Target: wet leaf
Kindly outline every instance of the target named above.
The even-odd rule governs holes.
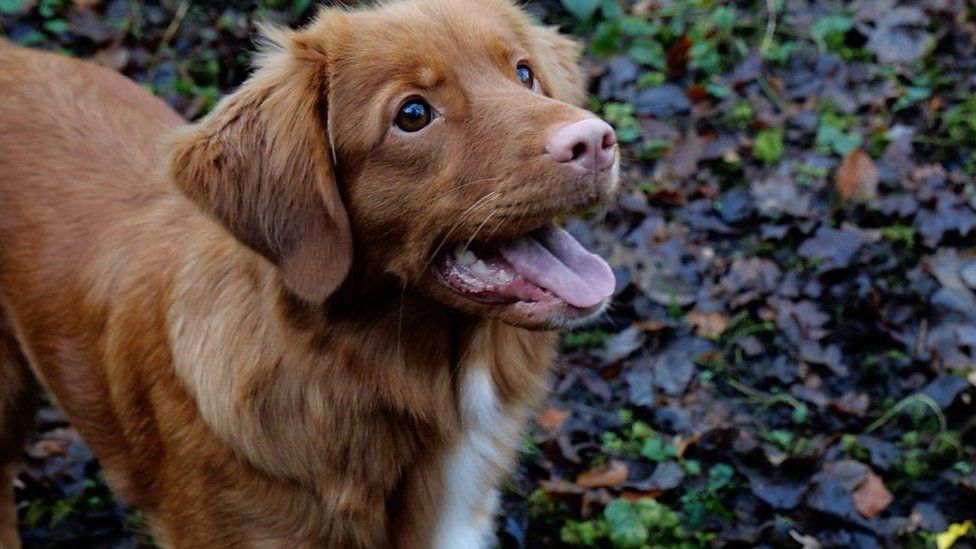
[[[694,326],[698,335],[710,338],[715,338],[721,335],[725,331],[729,324],[729,318],[725,314],[718,312],[705,313],[696,309],[688,313],[687,318],[689,323]]]
[[[857,202],[867,202],[877,197],[877,191],[879,180],[879,174],[872,159],[862,149],[856,149],[844,158],[835,175],[835,187],[843,200]]]
[[[858,512],[864,517],[870,519],[876,517],[888,507],[894,499],[893,495],[889,491],[880,477],[872,472],[867,475],[863,483],[854,490],[853,495],[854,504]]]
[[[570,410],[561,410],[550,407],[540,412],[536,417],[536,423],[540,428],[553,433],[561,431],[564,424],[571,414]]]
[[[627,480],[629,469],[625,463],[618,461],[610,461],[587,471],[581,474],[577,477],[576,484],[585,488],[592,488],[616,486]]]
[[[580,21],[585,22],[591,20],[600,6],[601,2],[600,0],[561,0],[564,7]]]

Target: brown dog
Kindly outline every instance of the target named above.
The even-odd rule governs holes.
[[[9,47],[0,51],[0,469],[0,546],[18,544],[9,473],[32,419],[35,378],[52,394],[97,455],[113,488],[126,501],[144,510],[161,542],[173,547],[480,547],[490,541],[495,485],[511,463],[526,415],[543,394],[556,329],[577,324],[601,312],[614,287],[609,267],[551,224],[555,216],[591,208],[616,188],[617,146],[611,127],[575,106],[585,95],[574,43],[533,24],[506,0],[408,0],[356,12],[325,10],[303,31],[271,31],[271,44],[251,79],[192,127],[126,78],[82,62]]]

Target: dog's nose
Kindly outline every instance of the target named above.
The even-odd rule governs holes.
[[[559,163],[567,164],[580,171],[587,173],[594,173],[610,168],[616,160],[617,148],[617,140],[613,128],[607,123],[597,118],[588,118],[564,126],[556,130],[549,138],[546,149],[553,160]]]

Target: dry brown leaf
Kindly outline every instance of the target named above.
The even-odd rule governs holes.
[[[540,481],[540,485],[545,492],[551,495],[578,495],[583,493],[584,491],[581,487],[576,484],[563,479],[555,479],[551,480],[544,480]]]
[[[647,491],[629,490],[623,490],[620,494],[621,498],[631,503],[635,503],[642,500],[653,499],[659,498],[665,492],[658,490]]]
[[[80,9],[91,9],[97,7],[101,2],[101,0],[73,0],[73,5]]]
[[[583,473],[576,479],[576,484],[585,488],[592,488],[616,486],[620,484],[626,480],[629,472],[628,466],[625,463],[617,461],[611,461]]]
[[[26,451],[27,455],[35,459],[46,459],[53,456],[62,456],[67,454],[71,442],[65,440],[49,439],[45,438],[27,446]]]
[[[835,175],[835,186],[839,195],[844,201],[865,202],[876,197],[879,180],[879,173],[873,161],[867,153],[860,149],[855,149],[844,158]]]
[[[676,454],[678,458],[682,457],[687,449],[692,445],[697,443],[700,438],[700,435],[693,435],[687,438],[679,436],[674,439],[673,443],[675,446],[677,451]]]
[[[880,477],[871,472],[865,480],[857,488],[853,493],[854,504],[858,512],[866,518],[870,519],[875,517],[887,508],[893,500],[893,496],[887,488]]]
[[[536,424],[541,428],[550,432],[559,432],[566,420],[572,412],[549,407],[543,410],[536,416]]]
[[[99,50],[90,60],[99,65],[117,71],[121,71],[129,64],[130,58],[130,53],[128,49],[123,47],[113,47]]]
[[[724,314],[719,312],[707,313],[701,312],[696,309],[691,311],[687,314],[688,321],[696,328],[696,333],[701,336],[706,337],[717,337],[723,333],[727,328],[729,323],[729,318]]]

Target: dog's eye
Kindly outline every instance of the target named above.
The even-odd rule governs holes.
[[[402,130],[411,133],[419,131],[427,126],[432,120],[432,110],[429,104],[417,97],[406,102],[400,109],[396,117],[395,122],[396,126]]]
[[[519,65],[517,68],[517,74],[521,82],[529,88],[533,88],[535,83],[534,73],[528,66],[524,65]]]

